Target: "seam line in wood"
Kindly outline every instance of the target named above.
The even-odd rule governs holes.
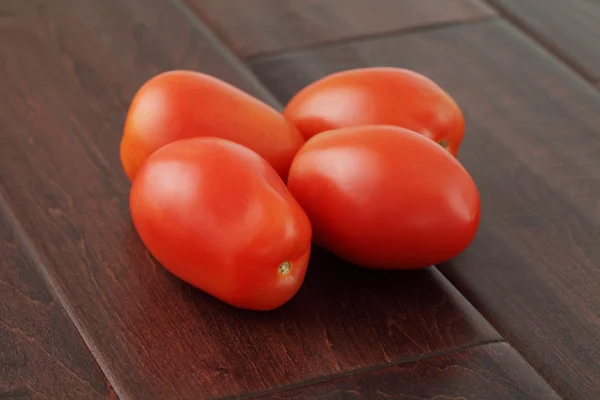
[[[56,301],[63,307],[69,319],[72,323],[97,363],[108,383],[119,399],[126,397],[119,387],[115,383],[115,377],[110,370],[100,352],[90,339],[88,335],[76,318],[74,310],[63,291],[58,284],[55,278],[48,269],[43,259],[44,255],[39,252],[30,236],[25,230],[16,216],[5,198],[0,195],[0,211],[7,219],[10,225],[14,230],[15,236],[23,246],[31,260],[41,274],[43,279],[48,285],[48,290]]]
[[[503,338],[503,340],[498,340],[499,343],[503,342],[508,344],[519,356],[525,364],[526,363],[560,398],[559,392],[549,379],[539,371],[526,359],[524,354],[515,347],[503,334],[499,332],[497,328],[493,325],[491,321],[482,314],[480,310],[473,305],[466,297],[454,284],[444,273],[438,270],[438,271],[442,278],[448,281],[448,285],[452,287],[465,298],[465,301],[473,308],[475,313],[482,316],[485,320],[499,336]],[[483,346],[485,344],[478,345],[476,343],[473,347]],[[463,350],[457,350],[458,352]],[[489,341],[492,343],[494,341]]]
[[[497,15],[482,15],[484,16],[475,17],[469,20],[457,21],[449,21],[433,23],[426,25],[370,34],[327,41],[318,43],[292,47],[282,50],[255,54],[247,57],[245,61],[250,65],[266,61],[271,61],[309,52],[323,50],[375,40],[396,37],[408,34],[448,29],[461,26],[475,25],[499,19]]]
[[[332,374],[304,381],[294,384],[284,385],[267,390],[244,394],[240,396],[233,397],[229,396],[220,399],[222,400],[235,399],[242,400],[264,395],[278,393],[300,388],[316,384],[328,382],[332,380],[354,376],[370,372],[382,370],[398,366],[428,359],[436,357],[459,353],[472,349],[500,343],[506,344],[512,347],[505,339],[492,339],[448,349],[427,353],[390,362],[372,365],[358,369],[345,371],[340,373]]]
[[[499,18],[515,28],[520,33],[531,40],[559,62],[563,64],[582,78],[593,87],[598,90],[600,90],[595,84],[595,78],[587,73],[584,68],[581,67],[575,62],[561,52],[560,49],[553,45],[542,37],[536,34],[534,30],[529,28],[526,23],[520,20],[518,16],[499,4],[494,0],[483,0],[498,14]]]
[[[282,110],[282,105],[270,91],[266,87],[255,74],[253,74],[243,61],[234,54],[214,33],[194,10],[189,5],[185,0],[170,0],[174,7],[182,13],[195,28],[206,42],[228,61],[230,65],[234,67],[241,77],[254,86],[260,95],[262,100],[268,103],[280,111]]]

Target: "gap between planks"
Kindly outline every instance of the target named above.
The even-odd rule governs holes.
[[[240,75],[243,78],[256,87],[257,91],[261,96],[263,100],[280,111],[283,109],[282,105],[270,91],[266,87],[234,53],[226,46],[223,43],[197,14],[190,7],[184,0],[170,0],[171,4],[185,16],[190,23],[206,41],[212,47],[221,54]]]
[[[75,328],[99,366],[109,385],[113,390],[119,399],[126,398],[125,394],[116,383],[116,379],[108,367],[106,361],[102,355],[101,351],[94,345],[86,331],[76,317],[74,309],[55,278],[48,270],[41,254],[36,247],[31,237],[24,229],[14,213],[6,199],[0,193],[0,211],[7,219],[10,225],[14,230],[15,236],[23,246],[28,256],[36,267],[43,279],[48,285],[48,289],[51,294],[64,309]]]
[[[522,22],[519,17],[505,8],[494,0],[482,0],[497,13],[499,17],[510,25],[511,25],[524,36],[528,38],[559,62],[571,70],[596,90],[600,91],[600,81],[597,81],[591,76],[587,72],[568,57],[562,54],[562,52],[555,46],[551,44],[551,42],[536,34],[534,30],[529,28],[526,23]]]
[[[382,370],[432,358],[463,352],[468,350],[495,344],[503,343],[508,345],[514,349],[510,344],[503,339],[493,339],[461,346],[450,349],[427,353],[411,357],[396,361],[372,365],[354,370],[350,370],[304,381],[294,384],[284,385],[266,390],[245,394],[239,397],[234,398],[242,400],[264,395],[277,393],[300,388],[316,384],[322,383],[341,378],[345,378],[358,375],[365,373]],[[233,397],[225,397],[220,400],[226,400],[233,399]],[[540,376],[538,372],[533,370]]]
[[[256,54],[248,57],[246,61],[248,64],[285,58],[306,52],[324,50],[350,44],[365,42],[408,34],[447,29],[460,26],[471,25],[475,25],[499,19],[497,15],[485,15],[464,21],[450,21],[433,23],[426,25],[378,33],[373,33],[355,37],[350,37],[301,46],[292,47],[287,49],[265,53]]]

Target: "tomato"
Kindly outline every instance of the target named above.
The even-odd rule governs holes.
[[[395,125],[415,131],[435,141],[456,156],[464,135],[465,124],[462,112],[454,99],[432,80],[416,72],[405,69],[388,67],[372,67],[343,71],[329,75],[309,85],[297,93],[286,106],[284,114],[301,132],[306,140],[319,133],[327,130],[362,125]]]
[[[292,158],[304,142],[298,130],[277,111],[258,99],[227,83],[211,76],[197,72],[176,70],[160,74],[147,81],[138,91],[132,101],[127,116],[120,148],[121,163],[127,176],[132,180],[148,156],[161,147],[178,139],[202,136],[218,137],[230,140],[243,145],[257,152],[271,164],[285,181]]]
[[[416,269],[447,261],[464,251],[472,241],[478,228],[480,216],[480,197],[474,181],[458,160],[440,146],[418,134],[403,128],[388,126],[361,126],[328,131],[311,138],[296,155],[290,170],[288,188],[305,210],[312,224],[314,241],[338,256],[360,266],[384,269]]]
[[[153,153],[143,165],[133,182],[130,197],[130,207],[133,223],[140,237],[152,255],[168,270],[183,280],[235,307],[254,310],[269,310],[279,307],[293,297],[302,285],[310,254],[311,226],[307,216],[293,197],[276,171],[261,157],[251,150],[233,142],[218,138],[192,138],[172,142]]]

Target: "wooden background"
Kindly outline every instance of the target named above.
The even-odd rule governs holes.
[[[0,399],[183,399],[236,398],[291,399],[325,398],[474,399],[600,399],[600,92],[600,3],[590,0],[58,0],[0,1]],[[151,259],[132,227],[127,200],[129,186],[119,164],[118,146],[127,108],[136,90],[148,78],[168,69],[191,69],[213,74],[279,108],[300,88],[326,74],[344,69],[385,64],[415,69],[433,78],[457,99],[467,118],[467,135],[459,156],[481,189],[483,212],[480,232],[468,251],[445,265],[410,273],[365,271],[342,262],[316,247],[305,285],[292,301],[272,313],[236,311],[173,277]]]

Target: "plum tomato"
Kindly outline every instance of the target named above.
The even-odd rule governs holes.
[[[133,181],[130,196],[130,209],[135,229],[151,254],[170,272],[203,291],[235,307],[253,310],[269,310],[279,307],[292,298],[303,284],[311,247],[311,225],[306,215],[275,170],[260,156],[248,148],[225,139],[200,137],[179,140],[166,145],[149,156]]]
[[[464,135],[465,124],[462,112],[455,100],[436,83],[424,75],[407,69],[388,67],[366,67],[338,72],[324,77],[300,90],[288,103],[283,113],[300,131],[306,140],[323,131],[340,128],[363,125],[392,125],[402,127],[424,135],[446,148],[450,153],[456,156]]]
[[[285,181],[291,160],[304,141],[300,133],[282,114],[265,103],[230,84],[209,75],[193,71],[175,70],[159,74],[147,81],[136,93],[129,108],[120,147],[120,155],[122,166],[129,179],[133,180],[137,172],[148,156],[163,146],[176,140],[200,136],[224,138],[243,145],[255,151],[268,161]]]
[[[416,269],[447,261],[464,251],[474,239],[480,221],[480,199],[477,187],[469,174],[456,158],[432,141],[419,134],[403,128],[379,125],[344,128],[324,132],[308,140],[293,160],[288,181],[288,188],[304,209],[312,224],[314,242],[342,258],[359,266],[383,269]]]

